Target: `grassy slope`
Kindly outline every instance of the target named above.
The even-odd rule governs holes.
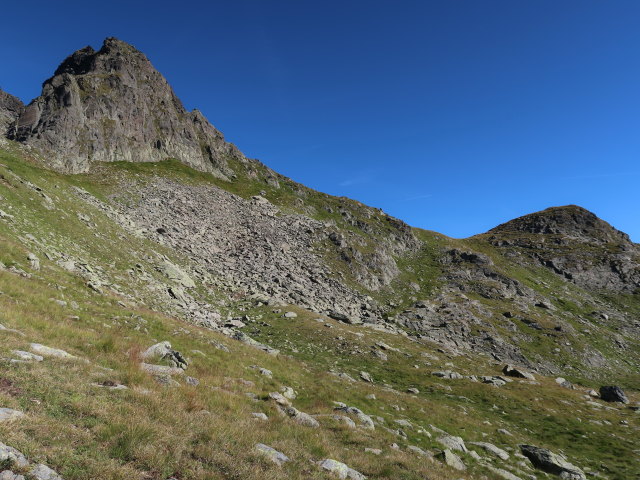
[[[3,152],[0,162],[10,168],[0,167],[0,209],[15,215],[14,221],[0,220],[0,261],[33,274],[31,279],[0,270],[0,323],[23,332],[25,336],[0,331],[0,357],[10,357],[10,349],[26,349],[31,341],[67,350],[91,362],[50,360],[28,365],[1,364],[0,376],[16,387],[0,389],[0,406],[23,409],[28,416],[17,424],[0,424],[0,440],[59,471],[66,479],[111,478],[203,479],[214,478],[327,478],[309,462],[331,456],[374,478],[476,478],[481,472],[495,478],[465,454],[463,459],[472,469],[468,476],[404,451],[406,444],[435,449],[438,443],[416,429],[404,429],[409,437],[405,440],[378,427],[375,432],[347,429],[323,418],[321,430],[306,429],[280,417],[268,401],[253,401],[244,394],[249,390],[261,398],[287,384],[301,393],[293,405],[311,414],[331,414],[331,400],[342,401],[384,418],[391,429],[394,420],[403,418],[437,436],[430,424],[469,440],[486,440],[508,449],[523,441],[564,451],[575,464],[605,473],[611,479],[630,479],[640,471],[633,455],[640,417],[623,408],[597,409],[587,406],[581,392],[562,389],[546,378],[537,386],[515,382],[499,389],[465,380],[447,381],[431,376],[430,371],[448,368],[467,374],[497,374],[500,367],[479,356],[451,357],[401,336],[338,324],[301,311],[295,320],[284,319],[267,307],[243,306],[252,321],[244,331],[284,352],[278,359],[219,335],[137,306],[122,296],[92,292],[82,279],[45,258],[47,249],[79,251],[91,264],[101,266],[112,278],[121,279],[123,293],[141,287],[125,272],[140,261],[152,275],[157,275],[144,257],[149,248],[169,255],[177,263],[183,260],[155,245],[126,234],[99,212],[78,202],[68,188],[73,183],[101,195],[113,188],[113,183],[98,184],[94,178],[62,176],[35,168],[9,152]],[[186,373],[202,381],[198,387],[163,388],[137,369],[135,353],[160,340],[168,340],[193,361]],[[426,260],[399,282],[419,281],[427,291],[436,281],[434,260],[441,237],[424,233],[432,239],[418,255]],[[288,455],[293,461],[280,470],[251,452],[255,442],[267,443]],[[325,373],[331,368],[357,376],[362,369],[374,376],[375,384],[345,382]],[[9,169],[40,187],[55,200],[56,210],[46,210],[40,193],[15,179]],[[379,340],[399,349],[402,353],[390,352],[386,363],[370,355],[371,346]],[[119,381],[131,388],[125,391],[110,391],[90,385],[103,380]],[[37,253],[42,263],[40,272],[30,271],[27,252]],[[88,215],[98,226],[90,229],[76,217],[78,212]],[[250,412],[267,412],[269,422],[252,421]],[[175,177],[196,176],[189,181],[210,181],[179,168]],[[273,380],[260,375],[252,364],[273,370]],[[364,452],[365,447],[383,448],[380,458]],[[498,427],[512,431],[514,438],[496,433]],[[229,346],[231,353],[216,349],[215,341]],[[420,389],[418,396],[404,393],[408,386]],[[255,386],[245,386],[239,378],[255,381]],[[393,441],[401,445],[400,452],[388,447]],[[69,306],[60,306],[51,299],[64,299]],[[128,165],[117,168],[132,175]],[[631,424],[613,428],[623,419]],[[26,238],[27,232],[42,243]],[[365,398],[374,392],[376,400]]]

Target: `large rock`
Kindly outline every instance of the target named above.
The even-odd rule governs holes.
[[[288,457],[282,453],[276,450],[271,447],[261,443],[255,444],[255,450],[263,456],[277,465],[281,465],[289,461]]]
[[[468,444],[472,445],[477,446],[497,457],[505,461],[509,459],[509,454],[505,451],[490,443],[484,442],[471,442]]]
[[[335,410],[343,411],[349,414],[355,415],[359,421],[362,427],[369,430],[375,430],[375,425],[372,418],[357,407],[348,406],[344,405],[336,406]]]
[[[445,464],[455,469],[460,470],[466,470],[466,467],[462,461],[459,456],[452,452],[448,449],[444,449],[439,455],[438,453],[438,458],[442,460]]]
[[[156,359],[160,359],[166,361],[171,367],[180,368],[184,370],[188,367],[188,362],[180,352],[173,350],[171,345],[168,341],[164,341],[150,347],[144,352],[141,355],[141,359],[146,360],[155,358]]]
[[[601,399],[608,402],[615,402],[627,404],[630,403],[624,392],[620,387],[616,386],[603,386],[599,388],[600,397]]]
[[[587,480],[584,472],[579,468],[571,464],[563,458],[547,449],[542,448],[530,445],[520,445],[521,452],[528,458],[535,467],[545,472],[557,475],[566,480]]]
[[[449,435],[443,435],[437,438],[437,441],[441,444],[453,450],[457,450],[463,452],[468,452],[468,450],[463,439],[461,437]]]
[[[176,265],[168,260],[164,260],[159,266],[159,270],[171,280],[186,288],[195,288],[196,284],[186,272]]]
[[[31,351],[35,353],[44,357],[50,357],[71,360],[79,358],[63,350],[50,347],[41,344],[35,343],[31,343],[30,346]]]
[[[508,364],[504,366],[503,371],[504,374],[513,377],[523,378],[531,380],[535,380],[534,375],[530,372],[521,368]]]
[[[55,471],[43,464],[37,464],[29,471],[29,475],[36,480],[62,480],[64,479],[55,472]]]
[[[318,421],[308,414],[300,411],[293,407],[289,406],[284,408],[284,412],[290,417],[297,423],[301,425],[310,427],[314,428],[318,428],[320,425]]]
[[[25,414],[21,411],[8,408],[0,408],[0,423],[13,421],[22,417],[24,417]]]
[[[27,466],[29,462],[26,458],[21,452],[14,448],[4,444],[0,442],[0,464],[10,463],[18,467],[23,468]]]
[[[367,477],[343,463],[332,459],[326,459],[319,462],[319,467],[331,473],[336,477],[342,480],[365,480]]]

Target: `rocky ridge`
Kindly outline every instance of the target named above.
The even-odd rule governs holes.
[[[230,162],[251,163],[233,145],[226,142],[222,134],[211,125],[198,110],[187,111],[162,75],[157,72],[145,55],[130,45],[115,38],[108,38],[97,52],[90,45],[75,52],[62,62],[52,77],[44,82],[42,94],[21,110],[18,118],[9,128],[8,137],[38,148],[52,167],[62,171],[75,173],[87,171],[93,162],[127,161],[132,162],[150,162],[174,158],[198,170],[210,172],[223,178],[230,178],[235,174]]]

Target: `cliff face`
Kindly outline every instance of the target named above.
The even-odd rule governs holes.
[[[23,103],[17,98],[1,90],[0,91],[0,136],[4,136],[9,128],[16,120],[18,118],[24,107]]]
[[[187,111],[164,78],[143,54],[130,45],[114,38],[107,38],[99,51],[86,47],[76,52],[63,61],[51,78],[44,82],[42,94],[23,109],[18,119],[9,129],[9,138],[34,146],[44,152],[52,167],[65,172],[75,173],[87,171],[92,162],[126,161],[133,162],[161,161],[172,157],[198,170],[212,173],[224,178],[232,176],[233,172],[229,165],[230,158],[245,163],[249,162],[233,145],[225,142],[223,135],[211,125],[199,111]]]

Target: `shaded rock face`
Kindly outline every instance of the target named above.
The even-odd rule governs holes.
[[[626,293],[635,293],[640,287],[640,247],[632,242],[626,233],[619,231],[584,208],[572,206],[556,207],[521,217],[496,227],[483,236],[493,245],[509,251],[511,257],[522,263],[542,265],[565,279],[589,290],[605,290]]]
[[[24,107],[22,101],[15,97],[1,90],[0,91],[0,135],[5,135],[8,129],[16,120],[20,115]]]
[[[86,171],[92,162],[124,161],[137,162],[161,161],[172,157],[198,170],[212,173],[225,178],[234,175],[228,161],[249,162],[233,145],[225,142],[223,135],[210,124],[199,111],[187,111],[164,78],[143,54],[130,45],[114,38],[107,38],[99,51],[86,47],[74,53],[62,62],[51,78],[44,82],[42,93],[24,109],[8,131],[9,138],[37,147],[50,159],[52,168],[73,173]]]
[[[520,445],[521,453],[527,457],[536,468],[548,473],[560,476],[560,478],[567,480],[587,480],[584,472],[579,468],[573,465],[558,455],[546,449],[530,445]]]
[[[629,401],[625,393],[620,387],[616,386],[602,386],[599,391],[601,399],[608,402],[617,402],[626,404],[630,402]]]

